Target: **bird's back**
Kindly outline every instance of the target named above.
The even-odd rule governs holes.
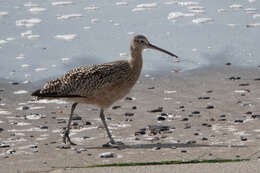
[[[41,97],[68,98],[72,98],[83,99],[87,103],[94,104],[105,107],[109,106],[115,101],[121,98],[127,94],[133,86],[138,78],[139,74],[135,74],[127,61],[118,61],[114,62],[97,65],[95,65],[84,67],[79,67],[68,72],[61,77],[51,81],[47,82],[42,89],[38,90],[31,95]]]

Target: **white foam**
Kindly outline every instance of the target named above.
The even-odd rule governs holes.
[[[116,5],[121,6],[127,6],[128,4],[128,2],[124,1],[120,1],[122,2],[116,2]]]
[[[72,58],[63,58],[61,59],[63,62],[68,61]]]
[[[63,16],[57,16],[57,19],[60,20],[73,19],[82,17],[82,15],[77,13],[73,13],[75,14],[61,15]]]
[[[99,9],[99,7],[95,6],[90,6],[88,7],[83,8],[86,10],[94,11]]]
[[[8,132],[36,132],[47,131],[47,129],[34,128],[31,128],[27,129],[18,129],[20,130],[16,129],[8,130]]]
[[[144,4],[139,4],[135,7],[140,8],[154,8],[158,6],[157,3],[142,3]]]
[[[32,34],[32,30],[28,30],[24,32],[23,32],[20,34],[22,38],[23,37],[27,37],[27,36]]]
[[[235,9],[241,9],[243,6],[240,4],[233,4],[229,6],[230,8]]]
[[[185,2],[178,2],[178,5],[185,6],[190,6],[199,5],[199,2],[192,1],[189,1]]]
[[[93,18],[92,20],[91,18],[91,23],[96,23],[100,20],[99,19]]]
[[[9,42],[5,40],[4,40],[0,40],[0,45],[3,44],[5,44]]]
[[[169,5],[176,4],[178,3],[175,1],[167,1],[169,2],[164,2],[165,5]]]
[[[118,55],[121,57],[128,57],[128,53],[127,52],[123,52]]]
[[[27,10],[30,11],[32,13],[37,14],[43,12],[47,10],[46,8],[36,7],[34,7]]]
[[[233,27],[237,26],[237,24],[227,24],[228,26]]]
[[[253,27],[260,27],[260,23],[254,23],[252,24],[247,24],[246,26],[250,28]]]
[[[91,29],[91,26],[87,26],[83,27],[83,29],[87,30]]]
[[[71,1],[59,1],[55,2],[52,2],[52,5],[55,6],[62,6],[71,5],[74,3]]]
[[[260,18],[260,14],[254,14],[252,17],[255,19],[256,18]]]
[[[31,66],[32,65],[26,64],[22,64],[21,67],[23,68],[27,68]]]
[[[35,4],[31,2],[28,2],[23,5],[26,7],[38,7],[39,5],[40,4]]]
[[[192,22],[196,24],[206,23],[214,21],[212,18],[196,18],[198,19],[193,19]]]
[[[46,108],[42,106],[35,107],[37,106],[33,107],[30,107],[30,110],[36,110]]]
[[[32,40],[40,38],[40,35],[29,35],[26,37],[30,40]]]
[[[252,3],[256,1],[257,0],[248,0],[249,3]]]
[[[7,41],[11,41],[16,40],[16,38],[10,37],[6,38]]]
[[[25,122],[24,122],[19,122],[18,121],[17,126],[27,126],[32,124]]]
[[[130,35],[134,35],[136,33],[134,32],[129,32],[126,34]]]
[[[218,14],[219,13],[222,13],[228,11],[226,9],[220,8],[222,9],[217,9]]]
[[[135,8],[131,10],[133,11],[131,12],[138,12],[145,11],[147,9],[145,8]]]
[[[192,10],[203,10],[205,8],[201,6],[190,6],[188,7],[187,8],[187,9]]]
[[[41,21],[41,19],[37,18],[30,18],[32,19],[27,19],[17,20],[16,22],[16,26],[33,27],[35,24],[39,24]]]
[[[193,13],[197,13],[202,14],[200,13],[205,13],[205,10],[201,10],[197,9],[199,10],[189,10],[189,12]]]
[[[247,8],[243,10],[246,11],[247,14],[255,14],[257,10],[256,8]]]
[[[2,11],[0,11],[0,17],[3,16],[7,16],[8,14],[8,12]]]
[[[168,14],[168,18],[169,20],[176,19],[182,17],[191,17],[195,15],[196,14],[191,13],[187,13],[177,12],[171,12]]]
[[[49,69],[45,68],[37,68],[33,70],[37,71],[35,72],[46,71]]]
[[[29,92],[24,90],[19,90],[12,93],[15,94],[25,94]]]
[[[71,40],[76,39],[74,38],[78,35],[74,34],[65,34],[63,35],[56,35],[55,38],[65,40]]]

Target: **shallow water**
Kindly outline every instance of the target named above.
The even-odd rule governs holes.
[[[1,71],[0,78],[4,78],[25,81],[34,81],[57,76],[74,67],[111,61],[127,58],[129,51],[129,40],[136,34],[145,34],[151,42],[180,56],[182,62],[174,63],[172,58],[158,52],[149,50],[144,52],[144,67],[143,74],[152,74],[160,72],[184,71],[212,64],[224,64],[228,62],[241,66],[260,66],[260,38],[260,2],[252,0],[242,0],[232,1],[220,0],[216,1],[202,0],[186,1],[182,0],[176,1],[148,1],[132,0],[120,1],[110,0],[88,1],[82,0],[72,1],[56,1],[52,0],[44,1],[36,0],[32,1],[24,0],[17,1],[0,1],[0,67]]]

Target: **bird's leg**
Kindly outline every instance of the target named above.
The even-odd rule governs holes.
[[[73,104],[71,108],[71,113],[69,117],[69,120],[67,125],[67,129],[66,129],[63,137],[63,141],[66,145],[66,141],[67,141],[72,145],[77,145],[75,143],[71,142],[69,135],[70,131],[71,122],[73,114],[74,111],[78,103],[77,102],[73,103]]]
[[[100,117],[106,130],[108,136],[110,140],[108,143],[113,144],[118,144],[122,145],[124,143],[120,142],[115,142],[114,139],[113,139],[111,134],[106,123],[105,118],[104,111],[101,107],[100,112]]]

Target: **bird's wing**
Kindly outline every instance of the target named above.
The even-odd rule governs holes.
[[[118,82],[121,82],[127,79],[130,69],[129,63],[126,61],[115,61],[117,62],[107,63],[103,64],[84,67],[79,67],[68,72],[61,77],[50,81],[46,83],[42,89],[38,90],[32,94],[33,96],[46,97],[87,97],[92,95],[106,87],[112,86]]]

